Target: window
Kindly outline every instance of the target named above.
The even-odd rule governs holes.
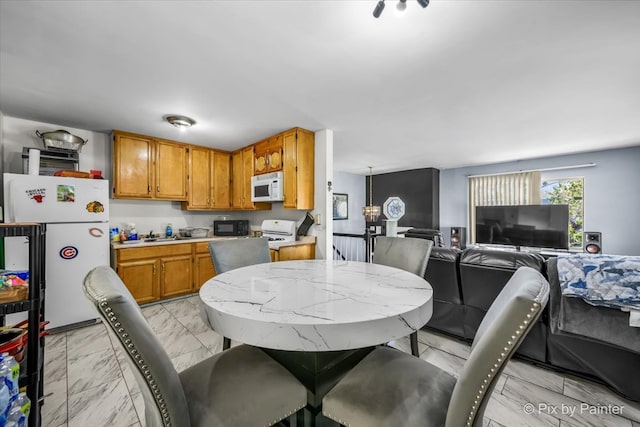
[[[476,176],[469,176],[469,225],[471,242],[475,244],[475,206],[515,205],[526,204],[567,204],[569,208],[569,248],[574,249],[582,249],[582,241],[584,210],[583,198],[584,194],[584,181],[583,177],[575,178],[554,178],[541,180],[539,171],[503,174]]]
[[[471,242],[475,244],[475,211],[477,206],[514,205],[540,204],[540,171],[531,171],[529,172],[523,172],[504,174],[473,176],[468,177],[469,191],[469,233]]]
[[[584,212],[583,196],[584,196],[584,178],[563,178],[561,179],[551,179],[543,181],[541,187],[541,204],[565,204],[569,205],[569,244],[570,248],[582,248],[582,239]]]

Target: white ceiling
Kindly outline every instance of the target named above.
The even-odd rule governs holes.
[[[4,115],[104,132],[117,129],[232,150],[297,125],[312,130],[333,129],[335,170],[365,174],[371,164],[376,172],[427,167],[448,168],[640,144],[640,1],[432,1],[426,10],[409,0],[404,16],[395,16],[395,1],[389,1],[380,19],[371,17],[377,0],[339,1],[23,1],[1,0],[0,5],[0,109]],[[198,124],[183,134],[162,120],[166,114],[183,114],[194,118]]]

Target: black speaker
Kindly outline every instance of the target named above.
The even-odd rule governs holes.
[[[598,254],[602,253],[602,237],[600,232],[583,232],[583,248],[586,253],[593,254]]]
[[[450,237],[451,244],[451,248],[459,249],[462,250],[466,248],[466,227],[451,227],[451,239]]]

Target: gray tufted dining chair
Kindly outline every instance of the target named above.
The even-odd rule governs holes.
[[[208,246],[216,274],[220,274],[235,269],[251,265],[271,262],[269,246],[267,238],[241,238],[239,239],[230,239],[209,241]],[[230,348],[231,340],[225,336],[223,339],[223,350]]]
[[[373,257],[373,263],[394,267],[413,273],[420,277],[424,277],[432,247],[433,247],[433,241],[425,239],[415,238],[379,237],[375,241],[375,249]],[[412,355],[419,356],[419,349],[418,345],[417,332],[410,333],[410,342]]]
[[[269,426],[297,412],[307,404],[307,390],[284,368],[257,348],[241,345],[215,355],[179,373],[175,369],[170,359],[143,316],[140,308],[114,270],[107,266],[99,266],[90,271],[84,279],[84,291],[87,298],[95,307],[106,325],[113,332],[123,349],[144,398],[146,427]]]
[[[347,426],[364,427],[402,426],[407,427],[478,427],[483,425],[483,414],[495,385],[506,364],[542,312],[549,298],[549,285],[540,272],[528,267],[522,267],[517,270],[490,307],[476,334],[469,357],[457,378],[441,369],[421,359],[388,347],[377,347],[348,373],[323,399],[323,415]]]

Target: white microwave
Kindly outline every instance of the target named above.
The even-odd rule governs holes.
[[[252,202],[266,202],[283,201],[283,172],[275,172],[251,177],[251,198]]]

